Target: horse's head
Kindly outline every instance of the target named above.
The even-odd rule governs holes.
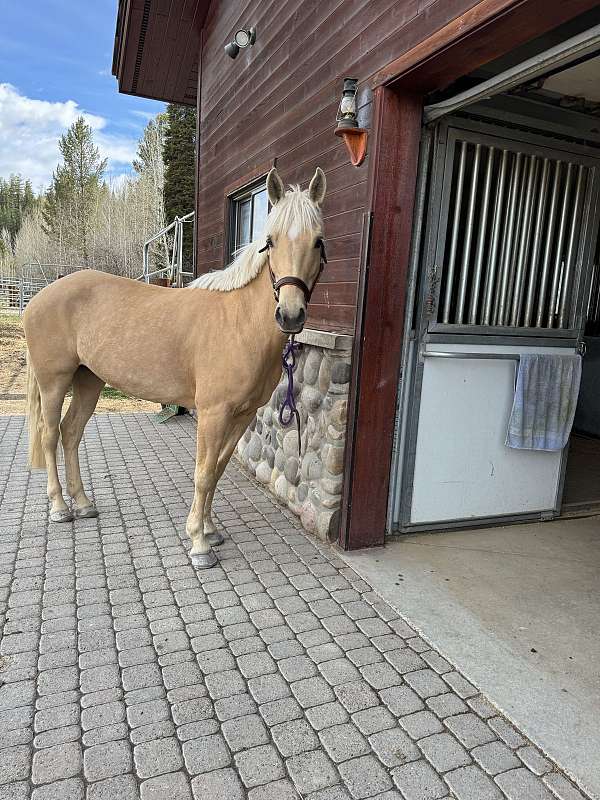
[[[268,195],[272,208],[267,218],[265,233],[268,261],[277,305],[274,317],[282,331],[287,334],[301,332],[306,319],[308,302],[326,260],[323,236],[322,214],[320,208],[326,192],[326,179],[322,170],[317,168],[308,189],[303,191],[296,187],[287,192],[277,170],[272,168],[267,178]]]

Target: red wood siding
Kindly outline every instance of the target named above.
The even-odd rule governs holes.
[[[439,52],[463,31],[476,26],[481,19],[507,14],[507,26],[501,27],[498,45],[489,49],[493,56],[510,48],[510,37],[523,40],[551,27],[592,5],[584,0],[478,0],[232,0],[225,4],[212,1],[204,28],[200,106],[198,234],[197,266],[200,272],[223,265],[225,188],[244,175],[259,176],[265,163],[276,163],[285,182],[306,184],[318,164],[325,170],[329,186],[324,210],[330,263],[310,308],[309,325],[348,333],[354,331],[362,217],[371,204],[366,191],[370,155],[359,169],[351,166],[342,141],[334,137],[335,117],[344,75],[359,78],[362,97],[375,85],[393,76],[387,69],[391,63],[403,68],[403,56],[423,48],[422,59],[427,59],[432,47]],[[440,57],[418,90],[442,87],[469,69],[460,70],[462,58],[453,53],[451,63]],[[251,25],[257,28],[257,42],[232,61],[223,50],[237,28]],[[477,40],[466,49],[464,62],[481,61]],[[522,32],[510,19],[513,11],[523,21]],[[372,104],[366,100],[367,128]]]
[[[317,165],[324,169],[329,186],[324,208],[329,262],[311,302],[309,324],[314,327],[350,333],[354,331],[363,214],[368,204],[367,187],[369,156],[359,169],[351,166],[343,143],[334,136],[335,120],[343,76],[358,77],[363,88],[388,63],[478,3],[474,0],[252,0],[212,5],[204,28],[200,106],[197,261],[199,272],[221,267],[224,259],[224,199],[228,187],[242,175],[259,176],[267,163],[276,163],[285,182],[306,184]],[[241,52],[234,62],[222,50],[238,27],[255,24],[258,33],[256,45]]]

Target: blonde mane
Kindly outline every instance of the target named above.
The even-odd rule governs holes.
[[[222,270],[213,271],[201,276],[187,285],[191,288],[201,288],[213,291],[227,292],[244,287],[258,276],[267,261],[268,253],[258,251],[264,246],[267,236],[275,237],[287,233],[292,229],[297,233],[313,231],[317,237],[322,231],[322,216],[317,204],[310,200],[308,192],[301,190],[299,186],[292,186],[278,203],[269,211],[264,229],[259,239],[244,247],[229,266]]]

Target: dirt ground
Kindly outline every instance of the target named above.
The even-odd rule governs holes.
[[[26,383],[26,371],[25,340],[20,318],[17,313],[8,313],[0,310],[0,415],[25,413]],[[157,412],[161,409],[159,405],[127,396],[110,387],[105,387],[96,408],[96,413],[117,412]],[[69,402],[67,397],[65,408]]]

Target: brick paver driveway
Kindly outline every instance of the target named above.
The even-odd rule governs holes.
[[[538,800],[583,797],[439,653],[432,649],[331,550],[303,534],[292,517],[233,465],[221,483],[214,510],[229,536],[219,551],[220,567],[197,573],[188,562],[184,523],[192,492],[194,422],[182,417],[162,427],[145,415],[93,417],[81,452],[85,481],[93,474],[93,492],[101,518],[48,526],[43,474],[26,471],[23,417],[0,417],[1,455],[0,600],[4,623],[0,667],[0,800],[75,800],[190,800],[291,800],[300,796],[312,800],[434,800],[451,796],[465,800]]]

